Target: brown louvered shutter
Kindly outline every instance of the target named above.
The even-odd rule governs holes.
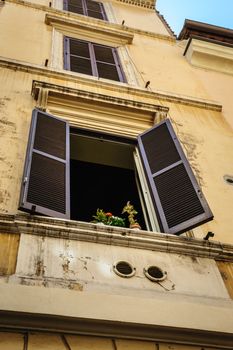
[[[64,52],[65,68],[74,72],[76,72],[89,75],[94,75],[93,72],[93,64],[91,59],[90,46],[91,44],[87,42],[80,40],[79,40],[66,37],[64,39]]]
[[[20,209],[34,213],[38,213],[61,218],[70,218],[69,173],[69,127],[68,123],[38,110],[34,110],[32,114],[32,118],[28,146],[24,172],[23,181],[20,199]]]
[[[79,14],[85,15],[83,4],[82,0],[64,0],[64,8],[65,10]]]
[[[162,232],[175,234],[179,234],[197,226],[212,219],[213,215],[203,195],[175,133],[169,119],[166,120],[157,125],[140,135],[139,134],[138,141],[139,149],[151,192],[160,226]]]
[[[86,0],[86,4],[87,14],[89,17],[93,17],[98,19],[102,19],[102,20],[106,19],[106,16],[104,11],[103,6],[101,3],[93,1],[87,0]]]
[[[95,58],[98,74],[99,77],[109,79],[116,81],[124,81],[124,77],[120,66],[119,61],[116,50],[113,48],[106,46],[99,45],[95,44],[93,44]]]

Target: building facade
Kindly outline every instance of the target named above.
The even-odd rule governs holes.
[[[94,1],[86,0],[30,0],[5,0],[0,3],[0,137],[0,326],[0,349],[137,350],[188,350],[233,349],[233,240],[232,236],[233,172],[233,100],[233,30],[188,20],[177,39],[163,17],[157,12],[155,1],[125,0]],[[122,210],[129,200],[136,209],[140,229],[133,229]],[[92,221],[98,209],[104,209],[105,226]],[[125,219],[126,228],[116,224],[119,216]]]

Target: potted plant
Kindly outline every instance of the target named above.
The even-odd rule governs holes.
[[[125,219],[121,218],[122,217],[114,216],[112,213],[108,212],[104,212],[104,210],[98,208],[96,214],[97,215],[93,215],[94,220],[92,221],[95,223],[107,225],[112,226],[125,227]]]
[[[141,229],[140,225],[135,217],[136,216],[138,212],[135,210],[133,205],[129,203],[131,202],[129,200],[124,207],[122,213],[127,213],[128,215],[128,219],[130,227],[130,228],[135,229]]]

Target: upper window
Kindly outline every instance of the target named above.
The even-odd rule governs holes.
[[[125,80],[116,49],[112,47],[107,46],[67,37],[64,37],[64,59],[65,69],[75,72],[81,73],[111,80],[124,82]]]
[[[30,212],[39,213],[56,217],[69,218],[82,221],[90,221],[97,208],[103,208],[118,214],[126,201],[130,200],[141,213],[138,218],[140,223],[145,228],[144,218],[148,229],[150,229],[150,217],[147,212],[144,195],[141,189],[140,178],[134,168],[134,148],[138,147],[142,166],[149,190],[145,197],[150,194],[154,212],[157,216],[161,232],[179,234],[212,219],[213,215],[200,189],[171,124],[168,119],[141,134],[135,142],[120,139],[115,136],[102,134],[95,135],[89,131],[81,132],[71,129],[68,123],[38,110],[34,110],[31,127],[20,201],[20,208]]]
[[[68,11],[95,18],[105,20],[107,20],[105,12],[103,6],[103,4],[98,2],[87,0],[64,0],[64,9]]]

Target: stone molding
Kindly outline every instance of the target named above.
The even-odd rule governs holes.
[[[117,0],[117,1],[132,5],[134,5],[140,7],[146,8],[154,10],[154,8],[155,10],[156,0],[144,0],[146,1],[142,0]]]
[[[0,310],[1,327],[6,330],[17,331],[22,330],[54,332],[61,332],[67,334],[80,334],[100,336],[105,336],[113,338],[133,339],[150,341],[175,343],[176,345],[181,344],[196,346],[200,349],[204,346],[216,349],[216,345],[220,349],[232,349],[233,336],[232,333],[215,332],[206,330],[191,329],[179,327],[143,324],[137,323],[95,319],[88,319],[84,318],[32,313]]]
[[[83,84],[83,86],[103,88],[114,92],[118,92],[126,94],[133,99],[136,97],[141,97],[147,100],[157,100],[180,104],[221,112],[222,110],[222,105],[209,100],[197,99],[191,97],[156,91],[155,92],[149,91],[145,88],[139,88],[130,86],[124,83],[101,80],[95,77],[91,76],[87,78],[76,73],[71,72],[63,70],[59,71],[48,67],[44,67],[40,65],[32,64],[16,60],[9,59],[4,57],[0,57],[0,67],[11,69],[14,71],[21,71],[26,72],[30,74],[34,74],[44,76],[48,78],[53,78],[61,80],[64,80],[64,85],[67,85],[67,82],[73,82],[77,84]]]
[[[175,38],[169,35],[160,34],[135,28],[128,27],[120,24],[112,23],[105,21],[69,12],[53,8],[48,6],[32,3],[27,1],[19,0],[5,0],[6,2],[13,3],[18,5],[25,6],[46,12],[48,14],[59,16],[62,21],[62,19],[66,21],[70,19],[76,21],[85,22],[87,26],[93,24],[93,26],[105,27],[108,31],[122,31],[132,35],[137,34],[152,37],[159,40],[162,40],[174,43],[176,42]],[[116,1],[122,1],[118,0]]]
[[[101,35],[102,40],[111,41],[117,45],[122,45],[131,44],[133,40],[133,34],[121,28],[124,28],[120,26],[120,28],[114,28],[117,26],[106,26],[105,22],[101,21],[93,22],[88,16],[84,21],[82,15],[80,19],[67,17],[54,15],[46,13],[45,18],[45,22],[47,25],[51,25],[55,28],[61,30],[65,28],[72,28],[73,31],[77,31],[77,33],[81,33],[88,34],[94,41],[95,37],[99,39]]]
[[[66,87],[45,82],[39,81],[34,80],[32,86],[32,94],[36,101],[37,100],[40,105],[39,106],[42,110],[44,106],[45,108],[46,102],[43,97],[40,97],[40,94],[45,94],[49,92],[59,93],[62,95],[70,96],[79,97],[86,100],[86,99],[104,103],[109,104],[114,107],[122,106],[128,108],[150,112],[155,113],[159,112],[167,114],[169,108],[159,105],[152,104],[144,102],[137,102],[127,99],[111,96],[83,90]]]
[[[216,71],[228,74],[233,74],[233,47],[232,45],[220,42],[210,39],[205,39],[201,37],[197,37],[193,36],[195,37],[190,38],[185,49],[184,55],[189,62],[190,63],[195,66],[198,67]]]
[[[47,217],[29,215],[25,214],[10,215],[0,214],[0,233],[19,233],[66,239],[83,241],[103,244],[120,246],[157,251],[191,256],[233,262],[233,245],[212,241],[208,241],[201,239],[197,239],[180,236],[178,237],[174,235],[147,231],[137,230],[108,226],[100,226],[95,224]]]

